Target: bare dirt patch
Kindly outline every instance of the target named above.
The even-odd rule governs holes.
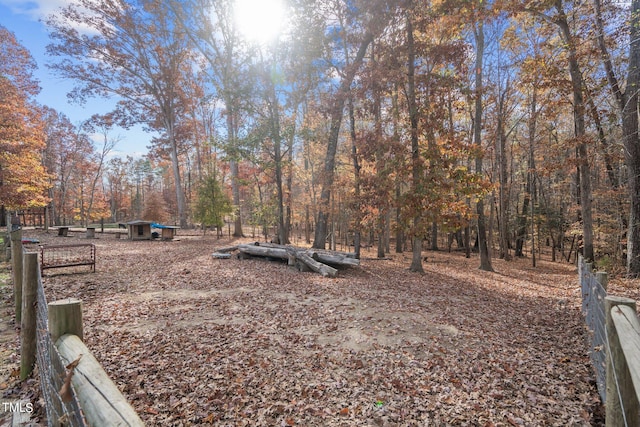
[[[181,236],[175,242],[132,242],[98,234],[97,273],[71,274],[46,271],[44,281],[49,301],[72,296],[83,299],[87,344],[148,425],[284,426],[537,425],[591,425],[600,407],[588,358],[575,267],[544,262],[536,269],[529,268],[526,260],[494,263],[498,273],[480,272],[477,259],[468,260],[458,254],[430,253],[424,276],[408,272],[409,254],[392,256],[389,260],[365,260],[361,267],[342,270],[336,280],[290,269],[285,264],[260,260],[212,259],[213,248],[231,243],[211,236]],[[33,234],[43,240],[71,242],[75,239]]]

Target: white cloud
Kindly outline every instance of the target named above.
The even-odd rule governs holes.
[[[70,23],[58,13],[61,9],[73,3],[78,3],[78,0],[32,0],[28,1],[22,0],[0,0],[0,4],[10,8],[13,13],[19,15],[23,15],[34,21],[38,21],[44,23],[50,18],[54,16],[59,20],[66,22],[68,26],[76,28],[79,32],[87,34],[96,34],[96,30],[83,23]],[[99,2],[102,0],[95,0],[94,1]]]
[[[13,13],[18,14],[25,15],[36,21],[44,19],[49,15],[72,2],[74,0],[32,0],[28,1],[20,0],[0,0],[0,4],[1,4],[11,9]]]

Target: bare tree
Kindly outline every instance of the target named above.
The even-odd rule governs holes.
[[[95,96],[107,97],[114,96],[119,98],[117,116],[123,126],[141,122],[162,130],[166,135],[170,150],[180,225],[187,226],[187,212],[179,165],[176,128],[181,112],[181,82],[190,71],[190,51],[184,32],[170,21],[167,13],[157,2],[146,0],[133,4],[125,0],[112,0],[97,2],[89,0],[79,0],[63,9],[60,14],[51,16],[47,22],[52,31],[51,36],[53,42],[47,48],[48,54],[60,59],[49,67],[62,76],[74,80],[78,85],[70,95],[80,102]]]

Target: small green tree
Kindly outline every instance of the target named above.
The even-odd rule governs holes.
[[[214,175],[209,175],[200,182],[197,188],[197,198],[193,209],[195,222],[201,222],[205,231],[207,226],[215,227],[219,230],[224,226],[224,216],[232,213],[233,209],[230,199],[222,190],[220,185]]]

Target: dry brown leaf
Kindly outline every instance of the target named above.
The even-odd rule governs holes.
[[[59,395],[61,396],[62,401],[66,403],[71,401],[73,397],[72,392],[71,386],[71,382],[75,369],[79,363],[82,357],[81,353],[77,358],[66,366],[66,368],[68,371],[66,375],[64,380],[63,385],[59,391]]]
[[[85,321],[91,330],[87,344],[148,425],[183,425],[192,423],[228,425],[300,425],[315,427],[343,424],[348,416],[353,425],[364,425],[376,418],[395,425],[477,424],[489,427],[523,422],[527,425],[568,425],[582,419],[597,425],[600,405],[592,381],[573,266],[542,261],[539,268],[531,269],[527,260],[495,261],[496,274],[477,271],[477,258],[465,259],[463,254],[431,252],[423,276],[407,272],[409,254],[393,254],[390,259],[371,262],[364,259],[360,268],[341,270],[338,278],[330,280],[263,260],[210,260],[211,247],[239,242],[182,232],[181,242],[127,242],[107,236],[96,240],[102,267],[93,275],[53,275],[44,279],[47,292],[59,298],[73,296],[86,299]],[[554,301],[565,298],[567,308],[559,311]],[[365,249],[364,258],[376,256]]]

